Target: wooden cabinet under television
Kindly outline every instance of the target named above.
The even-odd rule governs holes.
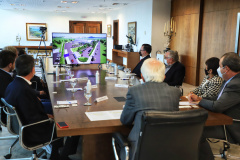
[[[129,52],[122,50],[120,50],[112,49],[112,62],[117,64],[120,65],[124,66],[128,68],[132,68],[130,69],[133,70],[137,64],[138,64],[140,60],[140,56],[138,52]],[[127,64],[125,65],[123,65],[123,58],[126,58],[127,60]]]

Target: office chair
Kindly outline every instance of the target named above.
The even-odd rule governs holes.
[[[14,107],[6,102],[3,97],[1,100],[4,104],[3,110],[6,114],[10,116],[14,116],[17,120],[17,125],[13,126],[14,132],[19,135],[19,142],[22,147],[27,150],[33,151],[32,157],[29,159],[35,160],[39,160],[39,158],[38,157],[45,153],[45,159],[46,157],[46,153],[47,152],[43,151],[38,154],[37,154],[36,150],[41,148],[44,146],[48,145],[53,141],[53,137],[55,125],[55,122],[53,125],[51,138],[50,136],[49,141],[45,142],[40,143],[42,144],[33,144],[28,142],[28,134],[26,134],[34,128],[32,127],[36,127],[47,124],[48,123],[53,121],[52,119],[48,119],[44,120],[34,123],[26,125],[22,125],[22,123]],[[12,121],[11,121],[12,123],[14,122]],[[40,136],[39,139],[41,138]]]
[[[142,116],[141,123],[141,129],[139,134],[138,141],[137,150],[135,154],[135,160],[193,160],[198,160],[198,147],[200,139],[202,135],[204,124],[208,116],[208,112],[203,109],[195,109],[197,110],[179,111],[170,112],[164,111],[145,111]],[[114,149],[115,159],[118,160],[116,145],[120,148],[118,151],[119,155],[124,155],[125,159],[128,160],[129,158],[129,145],[130,143],[119,133],[113,133],[112,144]]]
[[[8,132],[13,135],[11,136],[6,136],[0,137],[0,141],[1,140],[16,139],[15,140],[9,148],[9,153],[4,156],[7,159],[11,158],[12,154],[12,149],[17,142],[18,142],[19,138],[18,134],[16,134],[13,124],[13,120],[14,121],[16,122],[16,118],[12,117],[14,115],[8,114],[6,114],[3,109],[3,106],[0,101],[0,123],[3,127],[7,127]]]

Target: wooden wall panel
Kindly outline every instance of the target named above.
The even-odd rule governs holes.
[[[238,9],[233,9],[223,10],[211,12],[205,12],[203,15],[202,39],[201,49],[200,66],[200,70],[203,70],[205,67],[205,61],[209,58],[213,57],[217,57],[220,58],[224,53],[229,52],[234,52],[235,48],[236,29],[237,19],[237,13],[240,12],[240,8],[236,8]],[[204,72],[200,72],[199,78],[199,82],[203,81],[204,75],[205,77]]]
[[[171,16],[175,16],[186,15],[199,13],[200,0],[172,0],[171,10],[172,12],[171,11]]]
[[[172,15],[177,24],[177,32],[176,37],[173,37],[171,43],[171,49],[173,50],[177,50],[179,54],[180,58],[180,62],[184,64],[186,69],[185,79],[184,82],[194,85],[196,85],[197,69],[198,40],[199,26],[199,15],[200,5],[200,0],[193,0],[189,1],[183,0],[175,0],[173,1],[172,2]]]
[[[240,0],[205,0],[204,3],[204,12],[213,12],[215,11],[226,10],[240,8]]]

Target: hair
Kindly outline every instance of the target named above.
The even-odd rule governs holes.
[[[12,52],[17,55],[17,49],[13,46],[5,46],[3,49],[3,50],[7,50]]]
[[[215,57],[211,57],[213,58],[209,58],[208,61],[207,59],[205,63],[208,69],[208,70],[212,69],[212,73],[213,75],[217,75],[218,74],[217,70],[219,67],[219,58]]]
[[[240,58],[236,53],[232,52],[227,52],[229,53],[225,53],[222,57],[223,57],[222,64],[223,68],[224,66],[228,66],[230,69],[231,70],[235,72],[239,72],[240,70]]]
[[[34,62],[34,58],[32,56],[28,55],[24,54],[26,55],[23,55],[19,56],[16,60],[15,67],[18,75],[21,76],[26,76],[30,73],[31,73],[32,70],[35,65]]]
[[[152,46],[148,44],[142,44],[144,50],[149,54],[150,54],[152,50]]]
[[[26,54],[25,50],[21,49],[20,49],[18,53],[18,56]]]
[[[16,58],[16,54],[13,53],[13,52],[6,50],[4,50],[0,52],[0,68],[4,68],[6,67],[11,63],[13,64],[14,63]]]
[[[141,72],[143,77],[146,82],[150,81],[157,82],[163,82],[163,81],[165,77],[165,65],[160,61],[154,58],[148,58],[148,59],[144,61],[142,66],[141,68]]]
[[[177,62],[179,59],[178,52],[176,51],[170,50],[166,51],[171,54],[168,55],[172,58],[173,58],[174,62]]]

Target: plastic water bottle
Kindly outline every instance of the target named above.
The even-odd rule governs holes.
[[[117,76],[118,72],[118,68],[117,64],[115,64],[115,68],[114,75]]]
[[[88,80],[86,88],[87,91],[85,92],[90,93],[91,89],[91,84],[90,80]]]
[[[99,83],[99,72],[97,71],[95,76],[96,78],[96,83]]]
[[[56,76],[59,76],[59,69],[57,64],[56,69]]]

